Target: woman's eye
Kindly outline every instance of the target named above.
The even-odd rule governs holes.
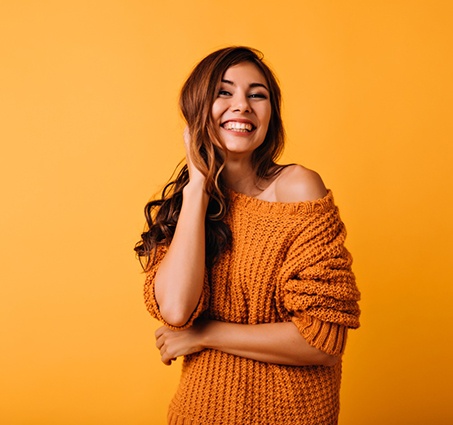
[[[268,97],[264,94],[260,93],[252,93],[254,94],[250,94],[249,97],[252,98],[265,99]]]
[[[231,95],[231,93],[225,90],[220,90],[218,94],[220,96],[227,96]]]

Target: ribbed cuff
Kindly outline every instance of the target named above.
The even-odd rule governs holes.
[[[322,351],[330,355],[340,355],[344,352],[347,336],[347,327],[337,324],[324,322],[314,317],[305,314],[299,317],[293,317],[292,320],[301,334],[309,344]]]

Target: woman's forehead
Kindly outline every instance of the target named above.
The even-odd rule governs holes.
[[[230,66],[226,71],[225,71],[220,80],[226,80],[234,83],[237,81],[250,80],[250,82],[255,82],[263,84],[267,83],[267,79],[261,70],[258,66],[251,62],[244,62]]]

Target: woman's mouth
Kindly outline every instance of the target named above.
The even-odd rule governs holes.
[[[227,121],[220,126],[226,130],[238,132],[249,132],[253,131],[255,128],[254,124],[241,122],[233,121]]]

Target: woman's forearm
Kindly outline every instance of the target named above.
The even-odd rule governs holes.
[[[196,307],[199,301],[202,292],[205,272],[205,217],[208,202],[208,198],[201,183],[190,183],[184,188],[182,205],[174,236],[167,252],[156,274],[155,281],[155,295],[163,318],[170,324],[174,326],[181,326],[185,324]]]
[[[204,325],[202,333],[202,347],[210,348],[236,355],[264,362],[297,366],[317,365],[334,366],[341,357],[329,355],[309,344],[302,336],[292,322],[251,325],[245,324],[238,324],[216,321],[209,321]]]

